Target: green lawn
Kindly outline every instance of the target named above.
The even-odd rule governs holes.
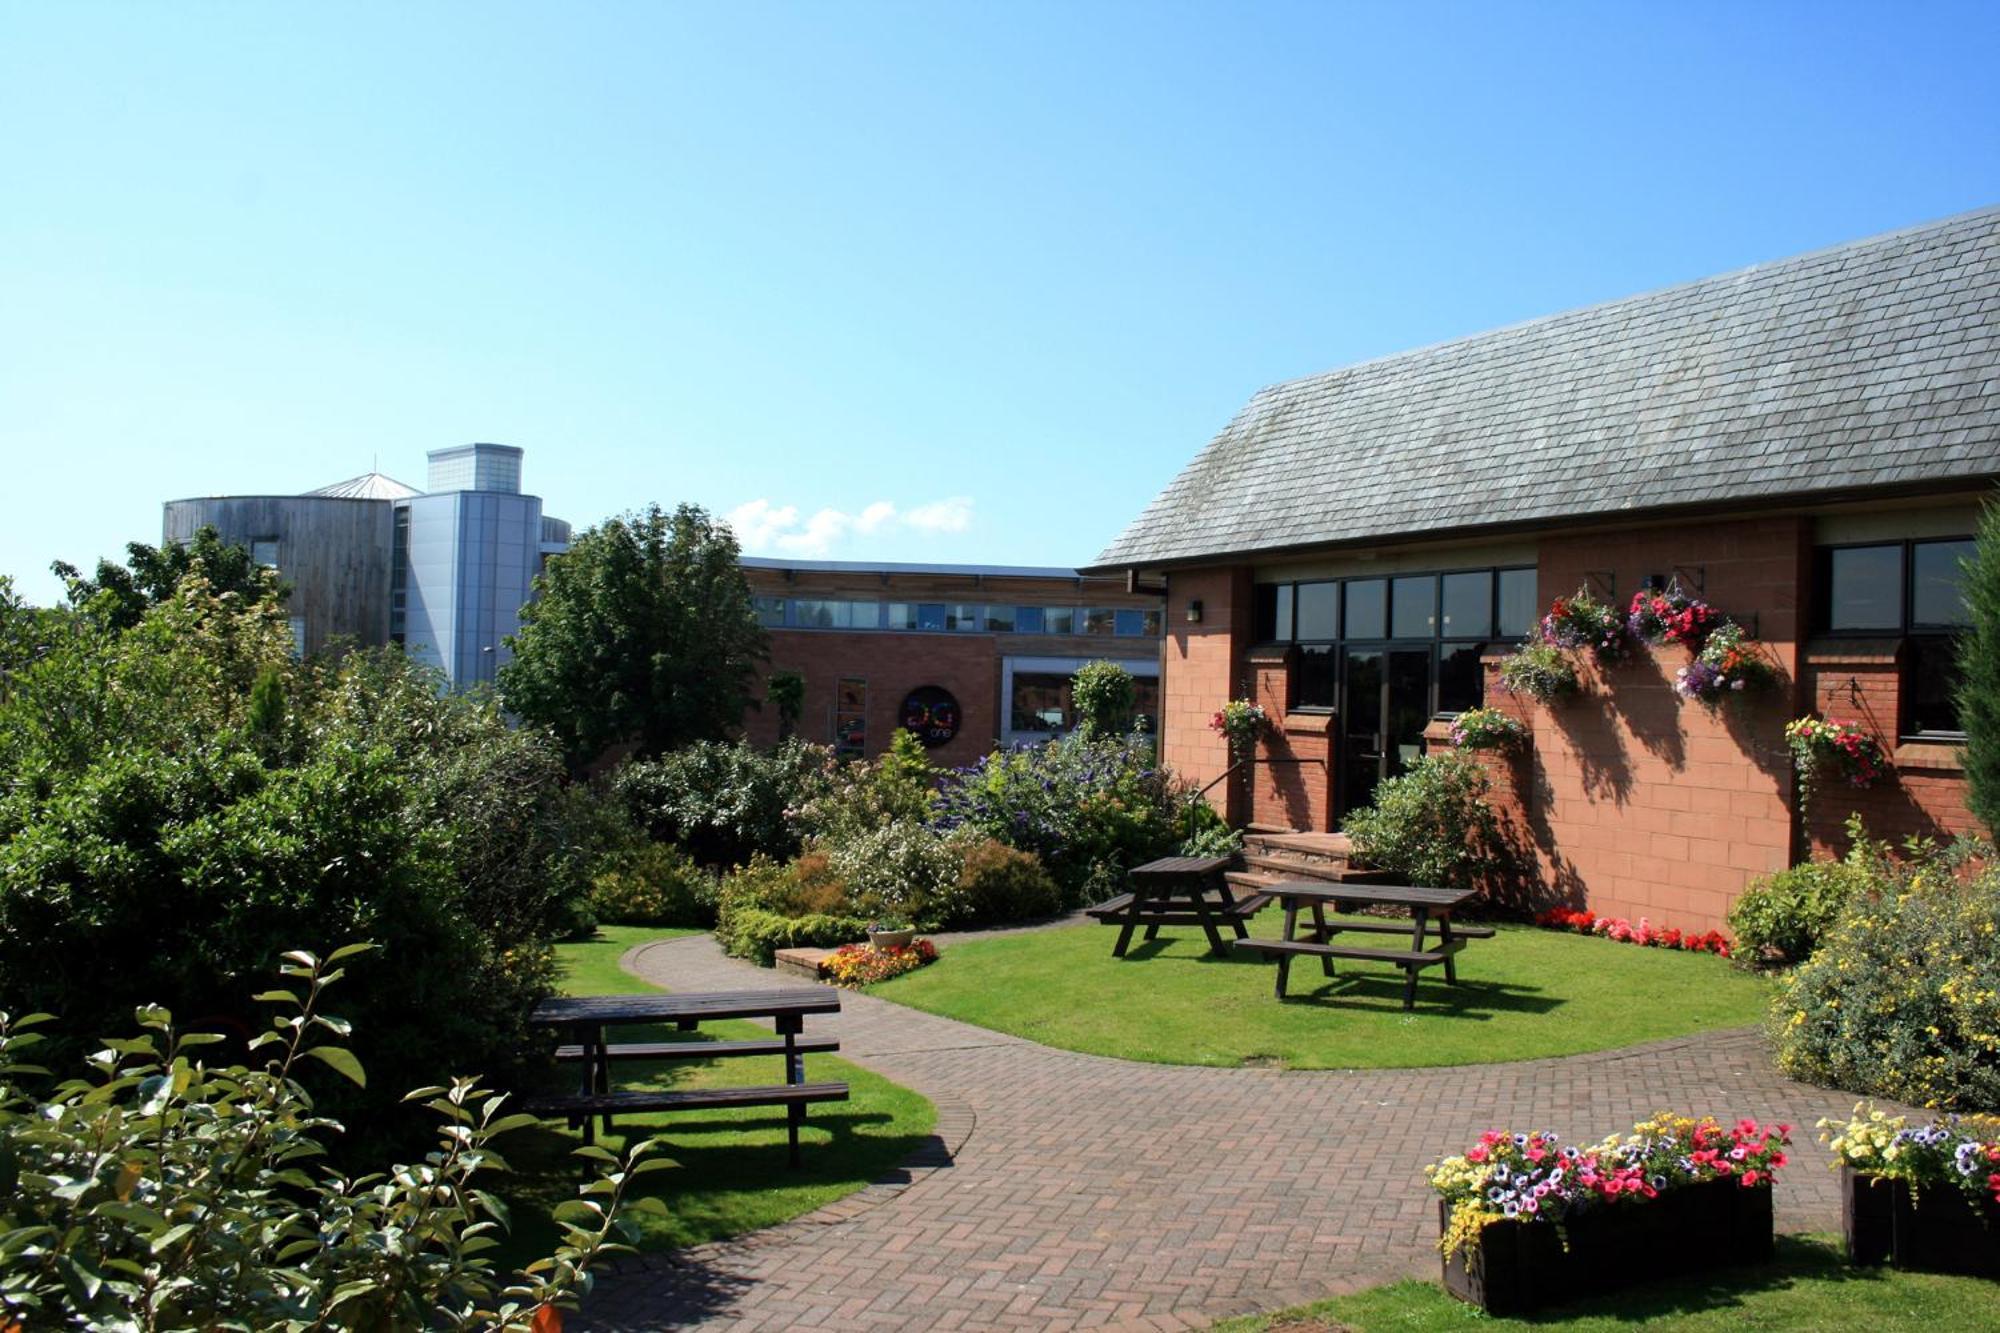
[[[925,1098],[831,1055],[808,1055],[806,1076],[810,1081],[843,1080],[852,1088],[850,1101],[810,1106],[802,1139],[803,1166],[795,1171],[787,1165],[784,1107],[625,1117],[617,1121],[621,1131],[663,1137],[675,1168],[645,1178],[669,1208],[669,1218],[642,1218],[645,1249],[712,1241],[774,1224],[839,1199],[883,1175],[920,1146],[935,1126],[935,1109]],[[552,1124],[511,1133],[500,1145],[516,1172],[504,1193],[514,1214],[508,1254],[520,1259],[546,1252],[556,1233],[547,1211],[569,1196],[583,1179],[580,1162],[569,1155],[581,1137]],[[643,927],[603,927],[592,941],[558,947],[565,968],[564,991],[571,994],[642,993],[652,988],[617,966],[623,952],[648,940],[696,933]],[[693,1088],[781,1082],[780,1061],[775,1057],[689,1062],[634,1062],[614,1067],[615,1087],[636,1089]],[[620,1034],[626,1039],[667,1040],[692,1035],[717,1039],[771,1035],[747,1021],[704,1025],[698,1035],[666,1029],[631,1029]],[[626,1140],[622,1133],[598,1140],[615,1150]]]
[[[1582,1302],[1526,1320],[1491,1318],[1449,1296],[1436,1284],[1410,1281],[1374,1288],[1313,1305],[1215,1325],[1217,1333],[1261,1333],[1266,1330],[1347,1328],[1362,1333],[1449,1333],[1454,1330],[1507,1331],[1556,1328],[1566,1333],[1615,1333],[1638,1326],[1666,1333],[1716,1333],[1739,1329],[1792,1330],[1809,1333],[1825,1330],[1970,1330],[2000,1327],[2000,1285],[1982,1280],[1846,1267],[1834,1242],[1816,1237],[1779,1237],[1777,1259],[1771,1266],[1693,1279],[1677,1278]]]
[[[1285,1003],[1273,997],[1275,963],[1245,956],[1212,957],[1198,928],[1167,928],[1154,943],[1134,941],[1125,960],[1110,957],[1116,930],[1093,924],[953,944],[934,965],[870,988],[883,998],[1062,1048],[1143,1061],[1230,1066],[1250,1064],[1298,1068],[1405,1067],[1524,1060],[1600,1049],[1760,1021],[1769,984],[1712,956],[1652,949],[1530,927],[1502,926],[1496,938],[1470,942],[1458,959],[1459,987],[1445,986],[1441,968],[1424,971],[1414,1014],[1401,1010],[1402,973],[1385,964],[1340,962],[1336,981],[1325,980],[1315,959],[1295,960]],[[1280,934],[1279,912],[1269,907],[1252,922],[1253,934]],[[1403,948],[1393,937],[1378,936],[1370,943]]]

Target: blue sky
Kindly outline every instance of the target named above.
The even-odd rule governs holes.
[[[218,492],[295,492],[370,468],[421,484],[425,449],[479,439],[523,446],[527,487],[579,525],[657,498],[734,514],[755,551],[835,558],[1065,564],[1089,560],[1261,384],[2000,202],[2000,4],[1609,4],[395,5],[12,4],[0,14],[0,420],[6,496],[0,568],[38,601],[57,595],[45,566],[157,540],[161,499]]]

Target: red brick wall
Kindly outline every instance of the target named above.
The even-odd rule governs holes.
[[[1173,573],[1169,583],[1166,650],[1162,678],[1162,759],[1175,773],[1204,785],[1226,771],[1230,763],[1225,740],[1208,727],[1212,715],[1225,701],[1242,693],[1247,669],[1242,663],[1249,639],[1251,580],[1247,567]],[[1210,801],[1234,823],[1246,823],[1248,803],[1239,783],[1226,783],[1210,792]],[[1189,624],[1186,613],[1190,600],[1202,601],[1202,621]]]
[[[1954,746],[1895,745],[1900,675],[1891,645],[1807,645],[1812,520],[1795,516],[1634,527],[1624,532],[1544,536],[1540,541],[1538,592],[1542,605],[1583,585],[1622,606],[1647,576],[1672,576],[1754,632],[1782,676],[1778,688],[1711,710],[1672,693],[1673,673],[1689,659],[1680,647],[1662,647],[1603,671],[1586,661],[1584,697],[1551,709],[1511,699],[1497,688],[1498,656],[1488,660],[1488,700],[1517,712],[1533,729],[1533,749],[1520,760],[1491,762],[1496,801],[1538,862],[1547,892],[1596,911],[1697,930],[1722,927],[1729,906],[1750,880],[1813,853],[1839,851],[1846,814],[1859,810],[1875,837],[1944,836],[1974,827]],[[1178,623],[1169,630],[1166,752],[1170,765],[1206,780],[1226,764],[1222,743],[1207,730],[1208,717],[1223,699],[1246,685],[1279,723],[1262,752],[1273,758],[1334,758],[1333,741],[1319,717],[1284,718],[1292,655],[1251,649],[1246,569],[1175,574],[1173,606],[1201,595],[1206,621],[1194,635]],[[1808,838],[1793,817],[1794,779],[1782,728],[1790,719],[1814,708],[1872,727],[1896,757],[1894,777],[1867,792],[1829,788],[1815,794]],[[1235,797],[1233,819],[1319,829],[1330,828],[1331,803],[1323,768],[1259,764],[1253,785]]]
[[[834,698],[838,678],[850,676],[867,680],[867,755],[884,752],[899,721],[901,704],[910,690],[927,684],[941,687],[956,697],[963,715],[960,730],[952,741],[928,752],[934,763],[953,767],[971,764],[994,748],[1000,732],[1000,655],[994,637],[780,629],[769,631],[771,658],[764,672],[797,671],[805,678],[804,700],[797,733],[804,739],[829,744],[833,741]],[[745,715],[745,735],[755,745],[775,744],[778,721],[775,708],[767,702]]]
[[[1888,776],[1864,791],[1839,784],[1822,784],[1811,797],[1807,825],[1814,854],[1839,856],[1848,846],[1844,825],[1851,814],[1861,814],[1870,837],[1899,841],[1910,834],[1944,840],[1958,833],[1980,830],[1967,805],[1960,746],[1924,743],[1898,744],[1901,668],[1898,639],[1811,641],[1804,652],[1812,707],[1829,719],[1855,723],[1868,730],[1894,759]]]

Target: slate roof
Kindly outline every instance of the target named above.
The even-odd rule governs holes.
[[[305,495],[322,497],[388,500],[407,499],[424,493],[416,489],[378,472],[372,472],[307,491]]]
[[[1519,529],[1561,520],[1959,481],[1974,489],[2000,476],[2000,206],[1658,292],[1631,297],[1262,389],[1100,556],[1096,567],[1155,565],[1289,548]]]

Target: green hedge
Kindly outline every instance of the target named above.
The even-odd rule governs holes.
[[[729,955],[751,959],[763,966],[771,966],[778,950],[802,947],[830,947],[864,940],[869,923],[866,919],[819,913],[790,917],[763,908],[743,907],[730,911],[715,935]]]

